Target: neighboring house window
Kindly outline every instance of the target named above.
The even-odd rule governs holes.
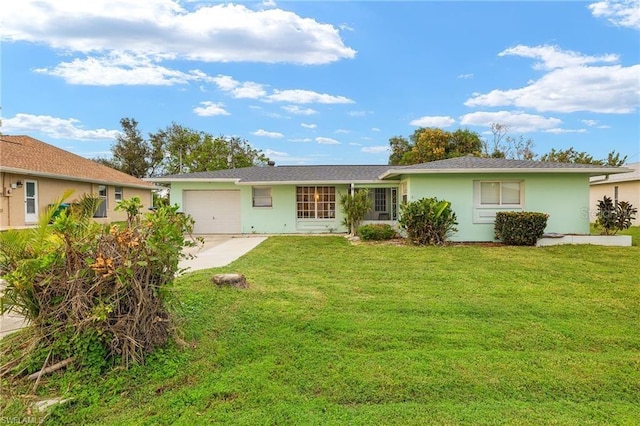
[[[618,206],[619,198],[619,188],[618,186],[614,186],[614,202],[616,207]]]
[[[122,201],[123,199],[123,187],[115,187],[114,190],[115,197],[115,201]]]
[[[102,201],[95,214],[94,217],[99,218],[103,218],[107,217],[107,186],[103,185],[99,185],[98,188],[98,196]]]
[[[375,212],[386,212],[386,208],[387,204],[386,200],[387,188],[374,188],[374,208]]]
[[[335,218],[335,187],[331,186],[301,186],[296,188],[297,210],[297,217],[307,219],[324,219]]]
[[[406,182],[402,182],[404,183],[401,183],[400,188],[402,203],[407,203],[408,199],[407,183]]]
[[[253,207],[272,207],[271,187],[253,187]]]
[[[517,181],[482,181],[478,183],[480,187],[479,200],[480,207],[481,206],[519,207],[522,203],[521,196],[521,182]]]

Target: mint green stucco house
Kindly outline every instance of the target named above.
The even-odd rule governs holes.
[[[549,213],[547,232],[570,234],[589,234],[589,177],[625,172],[627,169],[591,165],[485,158],[467,156],[409,166],[367,165],[287,166],[264,166],[164,176],[152,181],[170,183],[170,203],[178,204],[183,212],[192,215],[195,220],[195,234],[276,234],[348,232],[342,224],[343,216],[339,203],[339,195],[363,188],[370,189],[372,209],[364,221],[397,224],[401,203],[431,196],[450,201],[458,219],[458,232],[452,237],[453,241],[492,241],[494,237],[493,221],[497,211],[535,211]]]

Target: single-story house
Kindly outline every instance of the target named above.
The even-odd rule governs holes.
[[[0,229],[29,227],[38,222],[39,214],[50,204],[58,201],[66,190],[74,190],[70,202],[84,194],[96,194],[104,200],[96,214],[96,220],[103,223],[125,220],[127,213],[113,210],[118,201],[136,196],[140,198],[145,209],[152,206],[152,190],[157,188],[154,185],[28,136],[18,136],[0,135],[0,181],[2,185],[2,192],[0,196]]]
[[[625,201],[630,203],[636,208],[640,209],[640,162],[625,165],[624,167],[631,170],[629,172],[612,175],[597,176],[590,178],[590,207],[592,215],[592,221],[595,220],[595,215],[597,211],[597,203],[606,196],[610,198],[616,203],[619,201]],[[640,217],[636,217],[632,225],[640,225]]]
[[[590,165],[473,157],[467,156],[408,166],[370,165],[276,166],[253,167],[165,176],[152,181],[170,183],[170,203],[179,205],[183,212],[195,218],[195,232],[206,234],[230,233],[234,234],[261,233],[315,233],[348,232],[342,224],[343,216],[339,202],[340,195],[362,188],[370,189],[372,208],[365,221],[397,224],[401,203],[431,197],[450,201],[459,223],[457,232],[452,239],[458,241],[490,241],[494,239],[493,221],[497,211],[536,211],[549,213],[547,232],[589,234],[589,180],[590,176],[623,172],[628,169]]]

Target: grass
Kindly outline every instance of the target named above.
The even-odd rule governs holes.
[[[342,237],[272,237],[228,267],[191,273],[180,278],[176,285],[185,339],[194,345],[186,350],[173,345],[150,356],[145,365],[95,376],[72,370],[43,381],[38,392],[76,398],[69,406],[55,408],[46,420],[48,424],[248,424],[370,425],[375,424],[635,424],[640,416],[640,269],[640,249],[587,246],[561,246],[542,248],[458,246],[437,248],[363,244],[352,246]],[[242,272],[250,283],[250,290],[218,289],[209,281],[214,272]],[[24,415],[28,399],[20,395],[27,387],[14,389],[3,403],[3,416]]]

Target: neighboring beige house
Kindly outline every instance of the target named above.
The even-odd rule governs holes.
[[[27,227],[37,223],[40,213],[50,204],[56,202],[68,188],[74,190],[69,202],[84,194],[94,194],[105,199],[95,217],[97,221],[104,223],[125,220],[127,213],[113,210],[118,202],[136,196],[140,198],[145,210],[152,206],[152,190],[157,188],[152,184],[38,140],[28,136],[16,136],[0,135],[0,180],[2,192],[0,196],[0,230]]]
[[[614,202],[623,201],[627,201],[640,210],[640,163],[625,164],[624,168],[633,169],[633,171],[625,173],[603,176],[598,176],[590,178],[590,197],[591,219],[595,221],[595,213],[597,209],[597,202],[607,196],[611,198]],[[637,216],[633,224],[640,225],[640,218]]]

